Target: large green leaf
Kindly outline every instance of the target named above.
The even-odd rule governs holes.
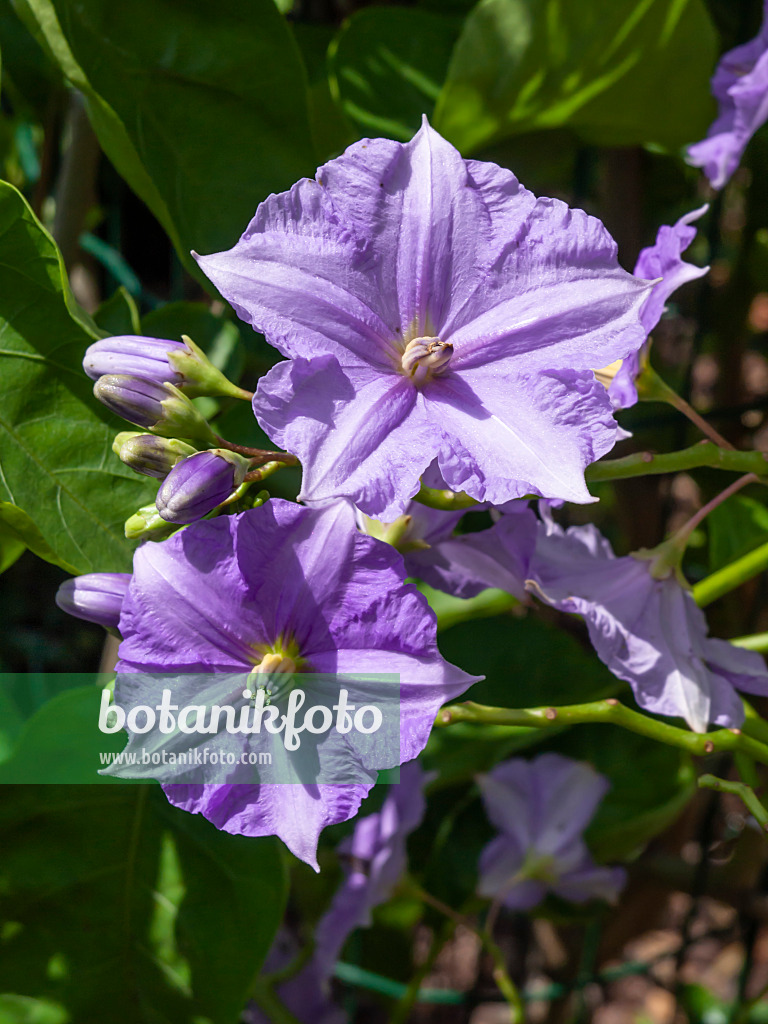
[[[3,787],[0,817],[4,838],[0,887],[3,897],[0,949],[0,990],[17,996],[18,1016],[13,1015],[14,1000],[1,1004],[7,1022],[23,1022],[26,998],[41,999],[65,1012],[57,1019],[86,1024],[237,1024],[255,976],[267,952],[282,915],[286,896],[286,879],[278,842],[270,839],[251,839],[220,832],[205,820],[169,806],[159,786],[100,786]]]
[[[4,504],[0,506],[0,518],[18,531],[21,539],[40,555],[72,571],[120,571],[129,568],[132,548],[124,538],[123,522],[136,508],[148,501],[154,486],[125,468],[110,451],[113,434],[124,426],[98,405],[81,365],[84,348],[99,334],[93,324],[76,307],[70,295],[61,258],[52,239],[36,219],[21,195],[10,184],[0,183],[0,501],[23,510],[20,517]]]
[[[189,249],[210,252],[231,246],[242,233],[258,205],[270,192],[286,189],[298,178],[315,170],[307,106],[306,76],[298,49],[273,0],[220,0],[213,6],[209,0],[133,0],[128,4],[104,0],[15,0],[16,8],[72,82],[86,96],[93,125],[109,159],[159,219],[189,266]]]
[[[430,115],[441,90],[453,47],[459,35],[462,20],[455,16],[450,17],[417,9],[384,6],[367,8],[356,12],[344,26],[330,50],[331,86],[345,114],[365,131],[407,140],[418,130],[423,114]]]
[[[482,0],[469,15],[451,61],[447,80],[435,110],[435,127],[465,152],[509,135],[567,125],[592,141],[613,145],[655,143],[672,149],[704,136],[715,110],[708,83],[717,55],[716,36],[702,0],[553,0]]]

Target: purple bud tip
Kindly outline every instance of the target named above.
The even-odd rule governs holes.
[[[122,418],[141,427],[148,428],[155,426],[160,420],[163,414],[162,402],[169,397],[169,391],[160,383],[135,376],[119,374],[109,374],[100,377],[94,386],[94,396],[113,412]]]
[[[82,366],[91,379],[96,380],[105,375],[124,374],[141,377],[159,383],[168,382],[178,386],[182,381],[181,375],[169,363],[169,353],[189,351],[183,342],[137,336],[114,336],[94,343],[86,351]]]
[[[225,501],[236,487],[236,467],[231,461],[213,451],[204,451],[189,457],[176,465],[171,471],[158,491],[156,506],[161,518],[176,524],[187,524],[200,519]]]
[[[110,628],[118,628],[122,604],[131,579],[131,574],[119,573],[92,573],[69,579],[60,585],[55,600],[58,607],[73,616]]]

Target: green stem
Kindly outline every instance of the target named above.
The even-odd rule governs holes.
[[[731,591],[768,568],[768,541],[747,554],[707,577],[693,587],[693,596],[700,608],[706,606],[725,594]]]
[[[258,482],[262,481],[273,474],[277,470],[285,466],[285,462],[275,461],[270,461],[257,468],[250,470],[245,477],[245,482],[250,483]]]
[[[768,746],[737,729],[720,729],[704,734],[693,733],[632,710],[611,697],[605,700],[569,706],[516,709],[489,707],[472,702],[447,706],[438,713],[435,726],[442,727],[461,722],[496,725],[527,726],[544,730],[582,723],[613,724],[662,743],[682,749],[696,756],[708,755],[716,751],[743,751],[760,763],[768,765]]]
[[[698,787],[727,793],[738,796],[764,830],[768,832],[768,812],[751,788],[744,783],[720,778],[710,774],[704,774],[698,778]]]
[[[756,651],[760,653],[768,653],[768,632],[763,633],[748,635],[731,639],[730,642],[735,646],[749,650]]]
[[[752,472],[759,476],[768,474],[768,453],[756,451],[736,451],[721,448],[710,442],[705,441],[686,449],[671,453],[655,454],[648,451],[634,453],[623,458],[596,462],[586,468],[585,477],[588,482],[599,482],[684,471],[700,467],[709,467],[743,474]]]

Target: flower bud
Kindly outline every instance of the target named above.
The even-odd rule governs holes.
[[[129,375],[106,375],[99,378],[94,387],[94,395],[113,412],[130,422],[163,436],[171,438],[180,437],[198,439],[208,443],[215,442],[216,438],[207,422],[188,398],[172,385]]]
[[[154,503],[142,507],[125,521],[125,535],[128,540],[136,540],[153,539],[160,540],[174,532],[176,528],[160,516]]]
[[[124,441],[115,452],[123,462],[136,472],[159,479],[164,479],[177,463],[196,453],[196,449],[180,440],[161,437],[151,434],[134,434],[130,432],[124,432]]]
[[[156,506],[163,519],[176,524],[186,524],[198,520],[223,503],[241,484],[250,465],[249,460],[235,453],[221,449],[213,449],[205,452],[199,452],[183,461],[174,468],[161,486],[156,499]]]
[[[83,363],[84,370],[94,381],[105,375],[130,375],[153,381],[158,384],[169,383],[191,395],[229,396],[247,398],[252,396],[230,382],[210,361],[203,351],[186,335],[181,342],[140,336],[116,336],[101,340],[91,345],[86,351]]]
[[[92,573],[70,579],[61,584],[55,598],[58,607],[72,616],[102,625],[106,628],[117,628],[123,601],[131,579],[131,574],[119,573]]]

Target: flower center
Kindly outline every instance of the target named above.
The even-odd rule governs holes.
[[[402,355],[401,362],[402,372],[413,379],[415,384],[420,385],[446,369],[451,359],[453,352],[453,345],[438,338],[426,336],[416,338],[408,342]]]
[[[297,644],[290,639],[287,643],[280,637],[275,644],[270,646],[258,645],[257,650],[261,655],[261,659],[250,672],[248,679],[251,694],[254,698],[258,689],[264,689],[266,698],[265,706],[283,696],[291,690],[294,675],[302,670],[305,661],[299,656]]]

